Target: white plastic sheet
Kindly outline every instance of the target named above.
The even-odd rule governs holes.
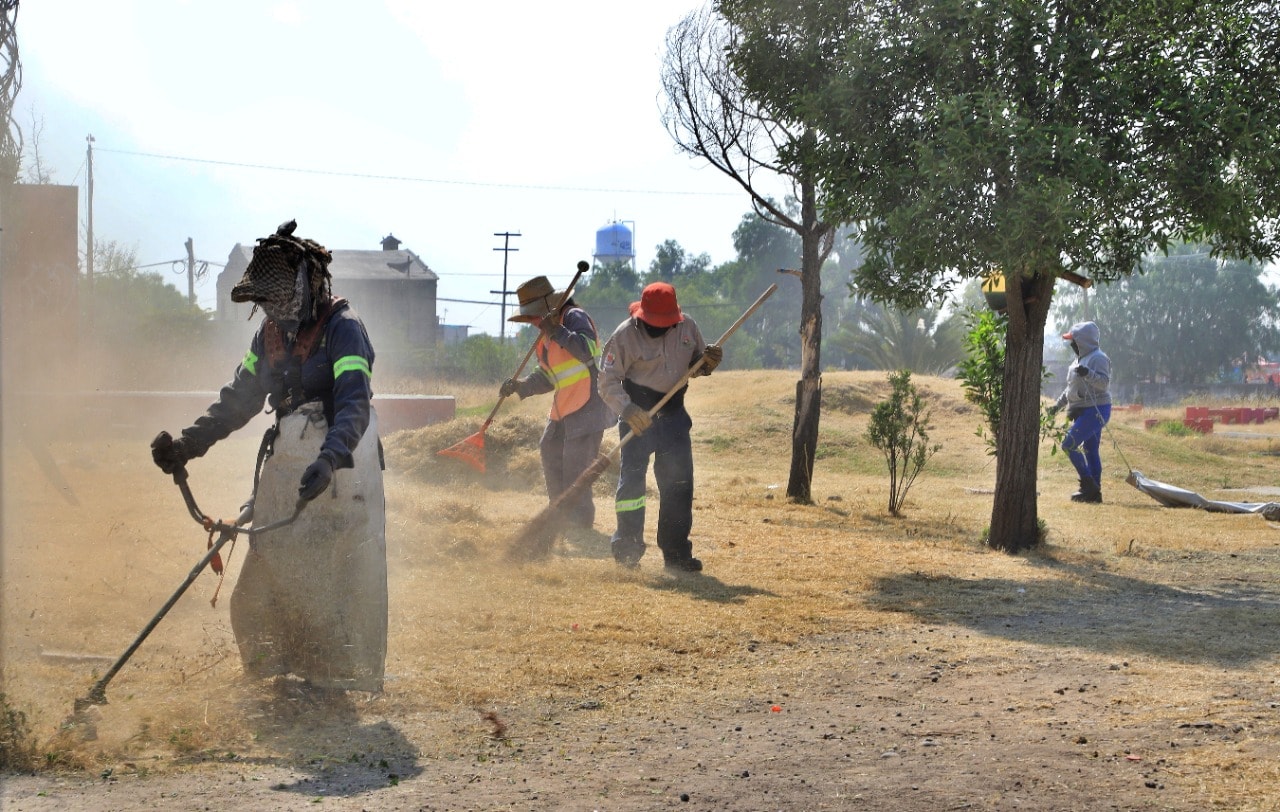
[[[371,415],[370,425],[354,452],[354,468],[337,470],[330,488],[309,503],[292,523],[254,538],[230,601],[231,621],[246,673],[260,677],[292,673],[318,687],[372,691],[382,690],[387,636],[387,571],[385,547],[385,509],[376,415]],[[264,464],[254,509],[254,523],[259,526],[290,517],[297,502],[299,482],[304,469],[315,460],[328,429],[318,404],[310,404],[282,419],[272,455]]]

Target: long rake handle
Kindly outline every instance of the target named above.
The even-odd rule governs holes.
[[[590,267],[588,263],[580,260],[577,264],[577,272],[563,292],[556,306],[557,313],[568,300],[573,289],[582,276]],[[537,346],[538,342],[536,338],[529,348],[512,377],[518,377],[530,360]],[[483,428],[487,428],[492,422],[506,397],[501,395],[499,399],[483,423]]]
[[[680,380],[652,407],[647,411],[652,418],[705,364],[705,354],[696,361],[682,376]],[[715,344],[722,346],[743,323],[763,304],[765,300],[775,292],[778,286],[774,282],[757,299],[725,332]],[[622,444],[634,434],[628,434],[627,438],[623,438]]]
[[[593,482],[614,461],[619,457],[623,446],[637,435],[633,432],[628,432],[608,454],[602,454],[566,489],[556,498],[546,510],[550,512],[555,510],[588,483]],[[716,343],[722,346],[732,335],[779,287],[775,283],[770,285],[746,311],[729,327]],[[650,417],[654,416],[689,380],[703,365],[706,356],[703,356],[684,373],[679,381],[652,407],[648,411]]]
[[[676,397],[676,393],[681,391],[698,370],[702,368],[707,356],[704,355],[682,375],[673,387],[669,388],[660,401],[649,407],[649,415],[652,419],[672,397]],[[760,305],[778,289],[777,282],[767,288],[735,322],[728,327],[716,343],[720,347],[730,338],[755,311],[760,309]],[[610,461],[615,460],[622,454],[622,449],[632,437],[636,436],[636,432],[627,432],[627,435],[620,440],[613,450],[603,457],[604,463],[596,473],[597,477],[608,465]],[[595,469],[595,461],[588,470],[589,471]]]

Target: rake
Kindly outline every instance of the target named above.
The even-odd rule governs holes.
[[[508,560],[519,561],[529,561],[544,557],[549,552],[557,536],[555,521],[561,506],[594,483],[612,463],[620,457],[621,450],[636,434],[629,431],[608,454],[600,454],[577,479],[526,525],[522,531],[509,542],[507,553]],[[772,284],[758,298],[726,331],[715,344],[722,346],[732,335],[777,289],[777,284]],[[700,357],[648,412],[651,418],[701,369],[704,359]]]
[[[465,438],[461,441],[436,453],[441,456],[452,457],[466,463],[482,474],[486,472],[485,433],[492,423],[506,396],[502,395],[498,400],[477,432]],[[557,313],[568,300],[572,290],[581,277],[589,268],[589,263],[580,260],[577,265],[577,272],[562,294],[555,309]],[[517,379],[535,351],[537,344],[535,339],[512,377]]]

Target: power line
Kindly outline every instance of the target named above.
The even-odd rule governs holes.
[[[238,168],[374,180],[503,189],[521,189],[537,191],[556,191],[625,194],[642,194],[676,196],[738,196],[738,193],[641,189],[619,189],[528,184],[517,184],[456,180],[399,175],[388,175],[250,163],[104,148],[98,147],[95,151],[124,155]]]

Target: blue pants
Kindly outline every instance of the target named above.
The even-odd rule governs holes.
[[[616,494],[617,526],[613,539],[643,548],[646,509],[646,478],[651,456],[660,499],[657,533],[657,544],[667,562],[686,560],[692,556],[692,546],[689,536],[692,524],[693,465],[690,435],[691,419],[682,407],[679,411],[658,413],[651,427],[622,446],[619,482]],[[630,432],[629,426],[623,421],[620,425],[620,437],[625,438]]]
[[[1075,417],[1063,440],[1061,445],[1078,474],[1082,483],[1091,481],[1100,488],[1102,468],[1099,451],[1100,441],[1103,429],[1109,420],[1111,409],[1110,403],[1085,407],[1083,411]]]
[[[549,420],[540,441],[540,454],[549,501],[554,502],[596,460],[603,437],[603,429],[571,438],[567,437],[563,421]],[[586,486],[562,507],[569,525],[589,529],[593,527],[595,514],[592,490]]]

